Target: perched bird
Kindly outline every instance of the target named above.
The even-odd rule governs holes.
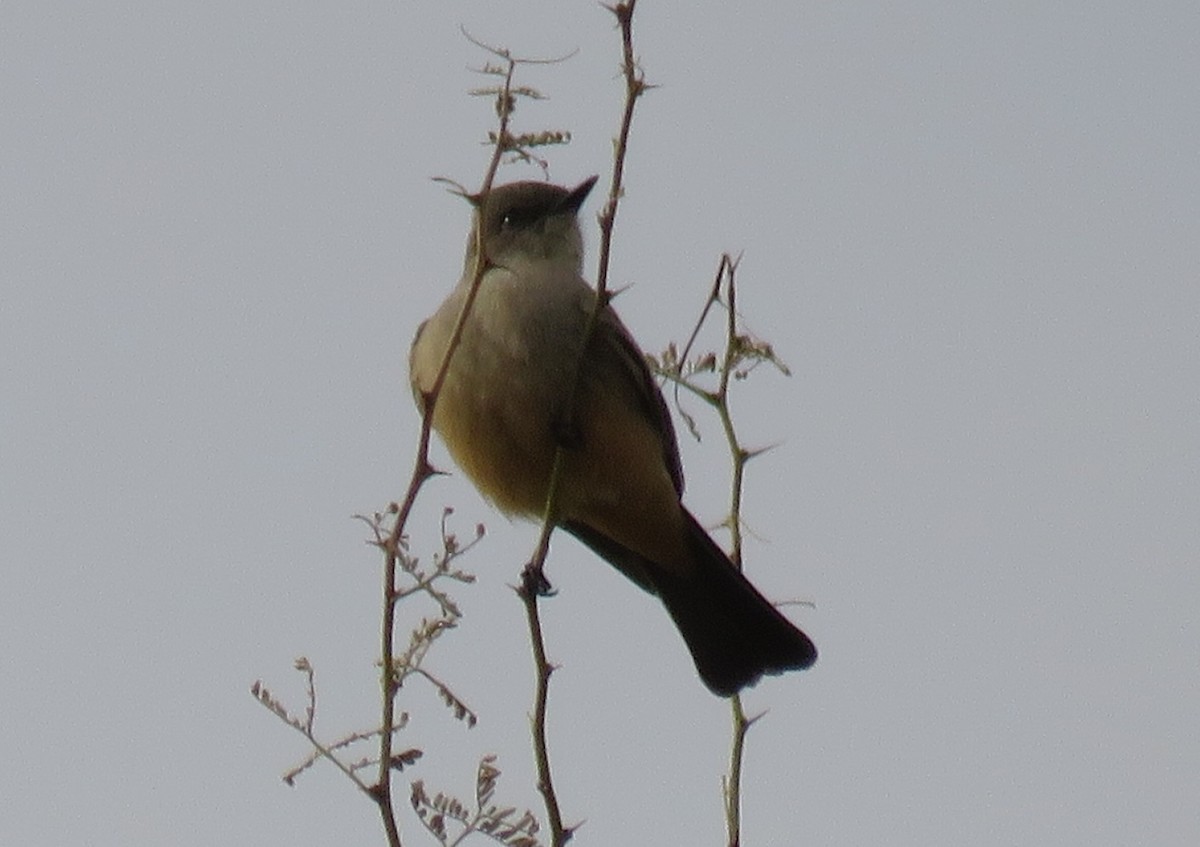
[[[557,446],[565,449],[556,502],[558,526],[577,537],[643,589],[659,596],[681,633],[704,683],[717,695],[730,696],[767,675],[812,666],[818,654],[812,642],[753,587],[681,503],[683,479],[676,438],[668,409],[639,348],[611,307],[605,306],[584,351],[582,347],[596,294],[582,277],[583,239],[576,214],[596,181],[594,176],[572,189],[528,180],[501,186],[472,199],[475,209],[462,278],[437,311],[419,329],[410,353],[410,377],[419,407],[426,403],[474,275],[477,245],[482,243],[486,270],[436,404],[432,424],[458,465],[488,499],[508,515],[541,518]],[[580,371],[571,409],[566,408],[577,363]]]

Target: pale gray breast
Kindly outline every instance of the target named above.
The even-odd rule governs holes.
[[[448,377],[461,401],[493,409],[506,397],[541,416],[557,413],[557,402],[568,388],[594,293],[574,272],[565,272],[561,264],[546,262],[522,262],[512,267],[491,269],[482,282]],[[460,284],[419,332],[410,354],[411,377],[415,388],[427,389],[432,385],[465,296],[465,286]]]
[[[529,262],[514,269],[498,268],[489,272],[480,290],[469,327],[479,345],[473,347],[470,365],[490,374],[500,384],[523,383],[524,389],[556,397],[566,392],[577,359],[593,296],[592,290],[573,272],[565,272],[560,265],[547,262]]]

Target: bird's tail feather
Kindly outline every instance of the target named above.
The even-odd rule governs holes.
[[[818,656],[814,643],[754,588],[690,514],[686,514],[687,547],[693,564],[682,577],[649,561],[582,523],[568,522],[563,527],[601,555],[637,584],[659,596],[680,631],[706,686],[719,696],[729,696],[758,681],[763,675],[810,667]]]
[[[765,674],[778,674],[788,670],[809,668],[817,659],[817,651],[810,639],[796,627],[769,601],[760,594],[691,515],[687,514],[687,542],[693,556],[692,572],[679,579],[658,567],[650,573],[656,590],[684,638],[702,679],[710,690],[721,696],[729,696],[756,682]]]

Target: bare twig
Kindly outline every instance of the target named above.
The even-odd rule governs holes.
[[[672,345],[657,359],[651,359],[652,370],[673,384],[676,390],[684,389],[713,407],[720,421],[731,459],[730,509],[725,521],[731,533],[730,559],[740,570],[743,560],[742,498],[747,463],[763,451],[753,451],[742,446],[733,421],[730,399],[731,381],[744,377],[761,362],[770,362],[786,375],[788,371],[769,345],[738,330],[736,274],[739,260],[725,253],[721,258],[713,283],[697,321],[681,353]],[[747,733],[761,715],[747,717],[739,694],[731,697],[732,737],[728,772],[722,781],[728,847],[739,847],[741,826],[741,784]],[[720,356],[708,352],[691,360],[693,346],[715,303],[725,307],[724,348]],[[717,374],[716,388],[708,388],[696,381],[697,375]],[[699,438],[694,421],[683,413],[694,435]]]
[[[551,772],[546,732],[549,680],[554,667],[547,660],[537,598],[548,593],[550,588],[544,572],[550,537],[557,522],[556,501],[564,457],[564,447],[560,444],[556,450],[547,492],[541,533],[532,559],[523,571],[519,593],[525,607],[534,657],[536,680],[532,730],[539,789],[546,805],[552,846],[559,847],[570,839],[575,829],[564,826]],[[633,17],[636,0],[607,7],[617,19],[622,41],[622,71],[627,88],[620,128],[614,143],[614,166],[606,204],[599,217],[601,240],[594,304],[588,318],[570,386],[562,407],[569,416],[574,408],[582,360],[597,323],[610,298],[607,286],[612,237],[618,205],[623,193],[624,164],[636,101],[648,88],[633,52]]]
[[[403,502],[394,508],[395,517],[390,531],[381,544],[385,557],[381,641],[382,689],[382,710],[378,780],[370,792],[378,805],[390,847],[401,847],[391,788],[392,762],[392,729],[396,720],[395,704],[398,686],[395,674],[396,641],[395,626],[396,604],[402,595],[397,583],[397,571],[404,543],[404,530],[422,484],[435,472],[428,458],[432,424],[437,401],[459,343],[482,279],[488,268],[486,253],[477,241],[471,284],[433,384],[423,397],[423,415],[414,467]],[[490,191],[505,148],[513,107],[512,80],[519,61],[505,52],[481,45],[505,61],[503,80],[496,99],[498,129],[492,155],[479,194],[484,197]],[[482,227],[476,229],[478,239],[482,238]]]
[[[322,758],[330,762],[341,771],[363,792],[370,795],[372,788],[355,774],[360,766],[354,763],[348,764],[337,755],[337,751],[347,748],[358,742],[376,738],[381,730],[351,734],[331,744],[323,742],[316,737],[314,728],[316,707],[315,672],[306,658],[300,656],[295,663],[295,668],[307,674],[307,707],[303,718],[292,715],[280,701],[258,680],[251,688],[252,695],[265,707],[307,739],[314,750],[303,762],[284,773],[283,780],[289,785],[293,785],[297,776]],[[398,731],[407,723],[407,717],[402,715],[393,732]],[[420,751],[410,751],[417,758],[421,757]]]
[[[481,834],[506,847],[541,847],[537,837],[540,828],[533,814],[527,810],[517,816],[517,807],[502,807],[492,804],[500,774],[495,755],[487,755],[481,760],[477,771],[473,812],[462,800],[441,791],[430,797],[421,779],[413,783],[410,800],[415,812],[430,834],[445,847],[457,847],[473,834]],[[457,833],[450,831],[457,826]]]
[[[471,583],[475,577],[451,566],[455,559],[467,552],[479,541],[482,533],[479,527],[474,539],[461,545],[445,522],[451,510],[445,510],[442,521],[442,551],[434,559],[434,572],[425,573],[403,547],[398,548],[397,572],[413,583],[395,591],[398,598],[422,592],[440,604],[440,616],[422,620],[412,631],[407,650],[392,653],[389,680],[397,688],[410,676],[420,677],[432,685],[456,717],[470,728],[476,721],[475,713],[458,698],[447,685],[422,665],[435,640],[454,627],[461,616],[452,598],[436,584],[440,579]],[[303,772],[322,759],[334,765],[360,790],[377,801],[378,783],[370,784],[360,773],[375,766],[399,771],[421,758],[422,751],[413,747],[396,753],[391,744],[386,745],[387,757],[369,756],[349,757],[349,750],[361,742],[374,741],[383,749],[382,736],[386,731],[394,735],[407,725],[408,715],[402,712],[395,716],[390,726],[351,733],[331,743],[320,739],[316,734],[317,690],[314,668],[307,658],[299,657],[293,666],[306,676],[306,707],[302,715],[294,715],[259,681],[252,686],[251,693],[265,707],[306,738],[312,750],[303,762],[284,773],[283,780],[291,786]],[[391,529],[385,514],[376,514],[371,517],[357,516],[370,526],[377,546],[383,547]]]

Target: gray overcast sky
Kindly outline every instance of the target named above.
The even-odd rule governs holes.
[[[742,307],[751,329],[773,342],[795,375],[757,374],[736,397],[747,441],[777,448],[750,473],[748,570],[771,597],[816,601],[789,609],[823,651],[816,669],[763,683],[746,700],[768,714],[750,736],[745,799],[747,845],[1200,844],[1200,444],[1200,7],[1193,2],[667,4],[643,0],[636,39],[653,91],[637,115],[613,275],[625,320],[650,351],[685,335],[722,251],[742,251]],[[524,78],[552,96],[519,112],[519,127],[571,129],[575,142],[550,156],[558,182],[606,172],[620,99],[615,31],[595,2],[125,2],[0,4],[0,758],[0,844],[380,844],[375,810],[327,767],[286,788],[278,775],[305,754],[304,744],[246,693],[257,677],[300,710],[304,689],[290,662],[306,654],[318,669],[319,728],[328,738],[375,722],[379,563],[351,516],[399,496],[410,471],[418,421],[405,385],[408,340],[459,274],[468,211],[429,177],[479,182],[491,107],[464,95],[482,58],[457,27],[526,55],[580,54]],[[555,676],[550,734],[566,818],[587,820],[578,844],[719,844],[727,710],[702,688],[662,609],[568,539],[557,539],[550,568],[560,595],[545,606]],[[428,751],[414,777],[466,796],[480,755],[499,753],[502,801],[539,810],[526,740],[531,678],[520,607],[509,590],[535,530],[500,518],[456,475],[430,484],[413,528],[416,549],[432,551],[444,503],[463,535],[482,520],[490,534],[468,563],[481,582],[457,593],[468,618],[433,663],[482,717],[468,732],[419,686],[403,694],[414,721],[401,742]],[[685,443],[689,504],[706,523],[721,518],[727,478],[714,422],[702,444]],[[407,844],[429,843],[406,816]]]

